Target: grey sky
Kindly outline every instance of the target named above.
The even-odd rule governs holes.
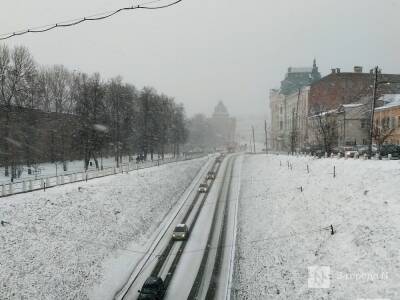
[[[7,41],[8,45],[24,45],[29,48],[38,62],[42,64],[65,64],[68,68],[88,72],[100,72],[105,79],[121,74],[125,80],[139,87],[150,85],[184,103],[189,116],[199,111],[210,115],[218,99],[224,100],[232,114],[264,113],[269,89],[278,86],[288,66],[310,66],[315,56],[324,75],[333,67],[340,67],[344,70],[350,70],[353,65],[362,65],[366,70],[378,64],[387,72],[400,73],[399,2],[389,0],[185,0],[181,4],[165,10],[127,12],[105,21],[79,25],[72,28],[35,35],[27,35]],[[42,25],[109,10],[139,2],[123,0],[35,0],[1,0],[0,21],[1,34],[37,25]]]

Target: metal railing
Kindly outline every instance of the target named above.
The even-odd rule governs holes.
[[[89,170],[56,176],[43,177],[36,179],[30,179],[12,183],[0,184],[0,197],[5,197],[18,194],[41,190],[67,184],[91,180],[97,178],[119,174],[152,167],[164,165],[170,163],[194,159],[206,156],[206,154],[195,154],[197,155],[183,156],[176,158],[170,158],[141,162],[131,162],[122,164],[118,167],[106,167],[102,169]]]

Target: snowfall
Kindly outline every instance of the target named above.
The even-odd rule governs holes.
[[[138,260],[142,257],[162,226],[162,222],[178,202],[208,158],[201,158],[107,177],[96,179],[86,182],[75,183],[46,190],[7,197],[0,200],[0,286],[0,299],[110,299],[130,273]]]
[[[400,299],[400,254],[400,203],[399,190],[400,161],[325,158],[317,159],[313,157],[257,154],[244,156],[235,183],[239,192],[236,242],[225,246],[236,252],[231,299]],[[0,202],[0,299],[112,299],[161,231],[169,217],[184,200],[186,194],[193,186],[193,180],[212,158],[201,158],[92,180],[4,198]]]
[[[244,158],[240,191],[235,273],[232,294],[235,299],[400,299],[400,188],[399,184],[400,161],[363,160],[330,158],[317,159],[303,156],[263,155],[248,155]]]

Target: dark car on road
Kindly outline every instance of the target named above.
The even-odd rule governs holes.
[[[198,190],[200,193],[207,193],[208,189],[208,187],[207,183],[201,183]]]
[[[160,300],[164,298],[165,290],[164,283],[162,279],[159,277],[152,276],[148,277],[143,285],[142,289],[138,291],[139,295],[138,299],[141,300]]]
[[[172,237],[173,240],[187,240],[189,235],[189,229],[187,225],[185,224],[178,224],[175,228]]]
[[[215,172],[213,171],[209,171],[207,174],[206,178],[207,180],[211,180],[215,179]]]

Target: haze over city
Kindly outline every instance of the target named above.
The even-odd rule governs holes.
[[[399,200],[400,134],[400,77],[399,2],[393,0],[71,0],[2,0],[0,15],[0,299],[157,300],[374,299],[400,299],[400,204]]]
[[[400,42],[396,37],[400,22],[398,15],[399,5],[396,1],[354,0],[321,1],[317,0],[255,0],[251,1],[225,0],[187,0],[171,9],[155,11],[138,11],[126,12],[104,21],[82,24],[74,27],[36,35],[32,34],[14,38],[5,42],[8,46],[21,45],[28,47],[38,63],[46,65],[63,64],[70,69],[89,73],[98,72],[106,79],[119,75],[123,76],[124,80],[138,87],[153,86],[159,91],[175,97],[177,102],[183,102],[189,116],[201,112],[210,115],[218,100],[223,100],[232,115],[257,114],[266,109],[269,90],[278,86],[289,66],[311,67],[315,57],[323,76],[333,67],[351,71],[354,65],[362,65],[366,71],[378,64],[388,73],[397,71],[394,66],[400,62],[397,52]],[[1,34],[41,25],[50,24],[140,3],[140,1],[110,0],[67,1],[53,0],[29,1],[3,1],[0,13]]]

